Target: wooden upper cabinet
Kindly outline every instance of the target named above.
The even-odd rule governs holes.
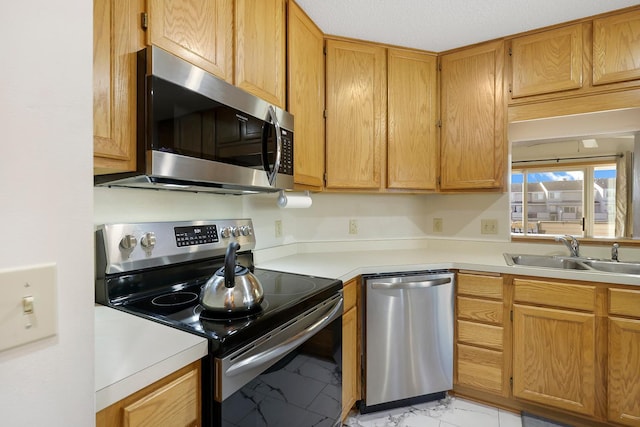
[[[147,44],[160,47],[209,72],[231,83],[233,78],[233,55],[232,44],[233,0],[148,0],[148,19]]]
[[[318,190],[322,189],[325,163],[324,95],[325,91],[324,60],[324,37],[322,32],[309,18],[295,2],[291,1],[289,5],[288,22],[288,111],[295,116],[294,126],[295,150],[294,181],[297,186]]]
[[[285,0],[235,0],[235,85],[281,108],[285,109],[286,68],[286,41]]]
[[[93,82],[94,100],[93,114],[94,122],[94,174],[134,171],[136,164],[136,52],[144,47],[142,31],[140,27],[140,15],[143,11],[142,1],[110,0],[94,0]]]
[[[378,190],[383,186],[382,166],[385,161],[384,147],[386,139],[386,103],[387,99],[386,72],[386,48],[373,44],[328,39],[326,43],[326,106],[327,110],[326,125],[326,188],[331,189],[347,189]]]
[[[441,144],[440,189],[444,191],[487,189],[503,189],[505,179],[504,174],[507,161],[505,139],[506,130],[503,79],[504,53],[504,42],[498,41],[484,44],[442,55],[441,60]]]
[[[399,49],[388,49],[388,105],[387,168],[387,188],[404,189],[436,190],[439,157],[436,128],[437,116],[437,57],[434,55]]]
[[[512,40],[511,52],[512,70],[512,98],[535,95],[580,88],[583,83],[583,34],[582,23],[520,37]]]
[[[594,19],[593,24],[593,84],[596,85],[640,79],[640,10]]]

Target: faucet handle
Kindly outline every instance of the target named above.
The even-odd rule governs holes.
[[[618,250],[620,245],[616,242],[614,243],[613,244],[611,250],[611,260],[614,261],[619,261],[618,254]]]

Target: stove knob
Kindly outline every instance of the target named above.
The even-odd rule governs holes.
[[[252,231],[250,226],[241,226],[240,229],[240,233],[244,236],[250,236]]]
[[[234,237],[238,237],[240,234],[240,229],[237,227],[231,227],[231,233]]]
[[[229,227],[223,227],[220,233],[222,238],[229,238],[231,235],[231,228]]]
[[[142,237],[140,242],[143,247],[150,250],[151,248],[152,250],[156,243],[156,238],[155,233],[151,232],[146,232]]]
[[[129,250],[134,248],[137,244],[137,239],[132,235],[126,235],[121,239],[120,244],[120,246],[124,249],[125,249]]]

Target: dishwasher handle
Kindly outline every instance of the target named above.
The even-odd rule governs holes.
[[[376,281],[371,282],[371,289],[385,289],[389,290],[394,289],[416,289],[427,288],[444,285],[452,283],[452,277],[445,277],[447,278],[442,278],[427,280],[418,281],[402,282]]]

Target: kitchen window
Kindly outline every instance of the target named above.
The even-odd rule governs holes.
[[[511,176],[511,234],[517,236],[552,236],[568,234],[578,237],[607,237],[612,238],[616,236],[616,185],[617,169],[615,163],[608,162],[587,165],[533,166],[513,169]]]

